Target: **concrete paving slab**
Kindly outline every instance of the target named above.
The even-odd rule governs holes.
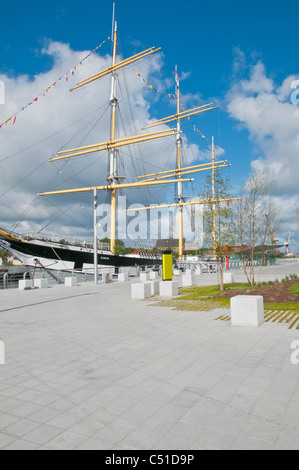
[[[298,338],[298,330],[288,330],[286,325],[265,323],[258,329],[247,328],[233,329],[229,322],[215,321],[219,314],[217,310],[206,312],[179,312],[167,307],[158,307],[147,301],[131,300],[130,283],[113,283],[106,285],[83,284],[69,290],[59,286],[40,291],[2,291],[0,309],[0,340],[5,343],[5,365],[0,367],[0,449],[178,449],[299,449],[299,366],[291,363],[291,343]],[[277,276],[277,268],[266,270],[265,277]],[[294,273],[295,263],[289,271],[284,265],[281,276]],[[213,282],[212,275],[202,275],[202,282]]]

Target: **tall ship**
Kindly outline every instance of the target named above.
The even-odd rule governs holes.
[[[84,87],[94,82],[99,82],[103,77],[110,76],[111,83],[109,100],[110,108],[110,134],[105,142],[95,143],[80,147],[59,151],[49,162],[69,161],[74,158],[81,157],[87,158],[99,152],[108,151],[108,166],[107,185],[41,192],[40,197],[49,196],[92,193],[94,202],[94,211],[93,244],[70,243],[63,241],[58,242],[42,237],[23,236],[0,228],[0,246],[11,253],[23,262],[27,267],[34,267],[38,265],[50,270],[94,270],[95,274],[99,268],[108,268],[158,266],[162,264],[162,257],[151,252],[142,252],[125,255],[116,255],[117,231],[117,191],[137,188],[141,191],[145,188],[175,184],[176,192],[175,203],[166,205],[145,207],[146,210],[158,207],[177,207],[179,211],[179,260],[183,257],[184,232],[183,209],[185,205],[215,203],[221,201],[215,199],[207,201],[188,202],[183,194],[183,184],[191,181],[194,173],[211,170],[228,166],[227,161],[214,161],[214,148],[212,162],[194,166],[183,167],[181,157],[182,141],[181,120],[217,108],[212,103],[194,108],[187,111],[182,107],[180,100],[180,88],[177,67],[175,71],[176,96],[177,108],[175,114],[151,123],[146,127],[142,129],[140,134],[129,137],[122,137],[117,134],[119,100],[117,94],[119,76],[118,72],[122,69],[159,52],[160,48],[150,48],[125,59],[118,59],[117,47],[118,43],[118,31],[117,22],[113,20],[113,33],[111,37],[113,48],[111,66],[77,83],[70,91],[74,94],[77,89]],[[122,148],[160,139],[172,139],[176,141],[176,156],[175,169],[137,177],[134,182],[124,182],[124,177],[119,170],[119,155]],[[110,229],[109,246],[99,244],[98,238],[97,207],[99,192],[107,192],[111,209],[110,214]],[[164,130],[157,130],[158,126],[163,126]],[[171,123],[175,123],[175,127],[170,127]]]

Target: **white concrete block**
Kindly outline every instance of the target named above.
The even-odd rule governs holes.
[[[129,281],[129,274],[127,273],[122,273],[118,274],[118,281],[121,282],[125,282]]]
[[[19,280],[19,290],[29,290],[33,288],[33,281],[31,280]]]
[[[151,287],[151,292],[152,296],[159,294],[159,284],[160,284],[158,280],[151,280],[153,281],[149,281],[149,283]]]
[[[140,275],[140,280],[143,281],[149,281],[150,277],[149,273],[147,272],[141,272]]]
[[[160,296],[170,298],[178,295],[178,282],[176,281],[163,281],[159,283],[160,292]]]
[[[232,273],[224,272],[223,275],[224,284],[232,284],[234,282],[234,278]]]
[[[43,278],[39,279],[34,279],[34,287],[40,289],[47,289],[48,287],[48,280],[46,279]]]
[[[131,284],[131,298],[134,300],[144,300],[144,299],[152,297],[152,293],[151,286],[150,282],[143,282],[141,283],[135,283]]]
[[[185,274],[186,275],[192,275],[193,273],[193,269],[186,269]]]
[[[240,295],[232,298],[231,301],[231,322],[232,326],[258,327],[264,323],[264,301],[262,296],[245,296]]]
[[[150,280],[154,280],[158,279],[158,272],[156,271],[151,271],[149,274],[149,276]]]
[[[104,284],[108,284],[110,281],[110,277],[109,273],[104,273],[100,276],[102,276],[102,283]]]
[[[65,281],[65,286],[68,287],[73,287],[77,286],[77,277],[66,277],[64,283]]]
[[[195,269],[195,275],[198,276],[202,275],[202,268],[199,267]]]
[[[182,271],[178,269],[174,269],[173,274],[175,276],[182,276]]]
[[[186,274],[182,276],[182,286],[185,287],[193,287],[191,286],[195,285],[195,276],[192,274]]]

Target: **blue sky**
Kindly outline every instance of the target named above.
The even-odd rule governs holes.
[[[257,105],[267,94],[269,101],[275,99],[280,106],[288,104],[289,115],[292,111],[289,100],[291,77],[299,78],[298,55],[298,25],[299,3],[295,0],[253,0],[240,2],[235,0],[207,2],[199,1],[128,1],[118,0],[116,4],[116,17],[118,22],[123,53],[126,57],[133,53],[154,45],[163,47],[163,67],[160,78],[169,92],[173,92],[170,79],[177,63],[180,73],[187,77],[181,83],[183,95],[191,94],[205,102],[212,100],[218,103],[221,108],[211,117],[203,117],[194,122],[210,137],[215,134],[216,142],[225,152],[225,156],[232,164],[230,175],[234,186],[238,187],[245,183],[254,162],[272,175],[283,160],[283,155],[277,153],[273,162],[271,156],[276,148],[281,121],[270,122],[271,111],[261,119],[263,123],[269,119],[269,124],[262,133],[254,110],[244,114],[241,106],[251,105],[254,99]],[[31,81],[53,69],[54,56],[40,52],[54,42],[68,45],[72,51],[92,50],[111,33],[112,0],[83,2],[63,0],[50,2],[31,0],[25,2],[17,0],[13,2],[5,2],[1,7],[0,50],[0,76],[14,79],[27,74]],[[283,211],[286,203],[288,210],[288,221],[283,229],[286,234],[288,228],[296,231],[295,210],[298,193],[284,180],[278,187],[279,203]],[[18,103],[14,99],[11,110],[9,102],[0,109],[0,120],[17,109]],[[190,132],[192,142],[204,150],[203,142]],[[291,136],[295,145],[297,134],[295,127]],[[108,54],[111,50],[109,45],[102,51]],[[290,138],[285,130],[285,139]],[[36,89],[37,94],[43,90]],[[31,117],[28,110],[27,119]],[[20,107],[26,103],[20,102]]]

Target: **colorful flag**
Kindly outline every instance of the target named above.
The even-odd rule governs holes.
[[[179,87],[179,81],[177,67],[176,65],[175,72],[175,79],[177,87],[178,89]]]

